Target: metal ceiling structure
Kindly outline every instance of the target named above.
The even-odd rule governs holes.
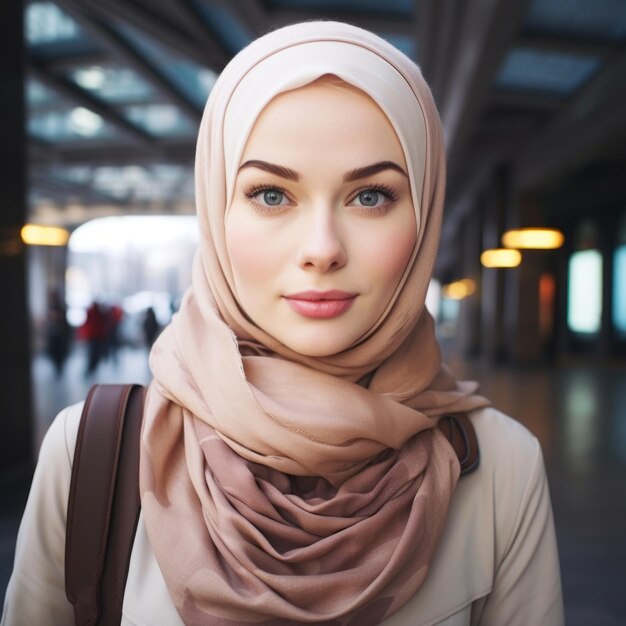
[[[451,245],[492,173],[505,165],[516,191],[532,191],[549,206],[543,218],[547,223],[568,211],[610,210],[614,206],[626,207],[626,3],[622,0],[254,0],[66,0],[32,1],[25,6],[28,76],[27,91],[31,213],[35,216],[50,212],[58,219],[71,214],[86,220],[90,208],[115,207],[123,211],[186,211],[193,203],[192,165],[196,132],[204,102],[219,72],[233,55],[255,37],[274,28],[303,20],[330,19],[350,22],[380,34],[416,60],[432,88],[442,117],[448,148],[449,180],[443,243]],[[83,206],[84,212],[70,213],[69,206]]]

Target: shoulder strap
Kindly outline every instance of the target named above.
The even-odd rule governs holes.
[[[464,414],[457,414],[455,415],[446,415],[439,419],[437,426],[442,432],[452,446],[458,457],[461,467],[461,476],[472,472],[478,467],[480,458],[478,442],[474,427],[468,416]]]
[[[123,598],[131,551],[140,509],[138,478],[139,468],[139,447],[144,395],[144,388],[139,385],[94,385],[88,394],[81,418],[73,461],[67,516],[65,559],[65,582],[67,599],[74,605],[75,624],[83,626],[120,624]]]

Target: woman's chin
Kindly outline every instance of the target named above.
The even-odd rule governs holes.
[[[336,354],[345,350],[351,346],[353,342],[352,335],[348,336],[344,333],[337,333],[335,329],[332,330],[323,328],[299,333],[291,333],[285,334],[281,337],[276,337],[279,341],[292,350],[304,356],[315,357],[327,357]]]

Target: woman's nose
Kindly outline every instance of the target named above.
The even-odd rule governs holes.
[[[342,238],[333,215],[330,211],[314,211],[313,219],[303,226],[303,237],[298,256],[298,264],[302,269],[315,270],[322,272],[334,271],[344,266],[347,260],[346,252]]]

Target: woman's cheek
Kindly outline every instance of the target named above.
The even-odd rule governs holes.
[[[402,276],[410,259],[416,240],[416,234],[413,226],[409,223],[400,228],[395,228],[385,232],[384,228],[376,232],[372,233],[370,237],[363,236],[361,240],[362,258],[370,266],[369,270],[372,276],[379,276],[381,280],[388,281],[388,286],[393,290]]]
[[[267,237],[262,228],[257,228],[247,220],[242,221],[235,219],[226,221],[226,243],[235,278],[239,285],[254,283],[258,284],[267,278],[274,269],[275,260],[272,251],[274,247],[273,242]]]

